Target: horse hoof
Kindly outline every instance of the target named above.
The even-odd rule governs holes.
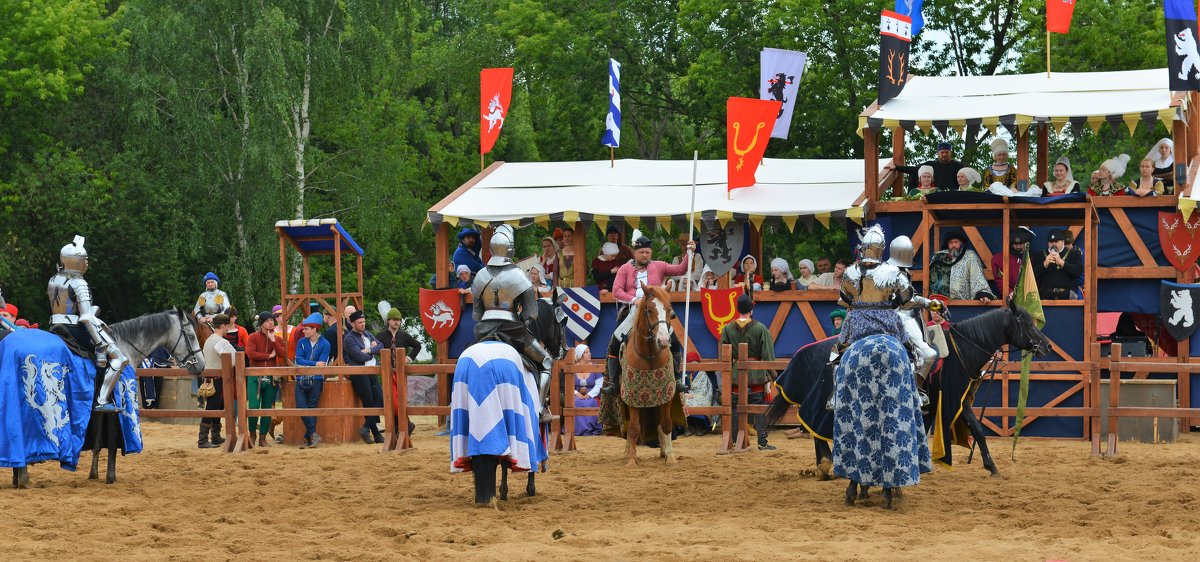
[[[479,508],[489,508],[498,509],[498,500],[494,497],[487,502],[477,502],[476,505]]]
[[[669,465],[676,465],[678,462],[677,458],[673,455],[669,455],[671,456],[666,456],[666,464]]]
[[[859,500],[869,500],[869,487],[861,486],[857,498]]]
[[[628,468],[636,468],[637,464],[636,460],[630,460],[626,463],[625,467]]]
[[[999,471],[995,469],[991,469],[989,476],[989,478],[999,478],[1001,479],[1005,477]]]
[[[816,476],[818,480],[823,481],[830,480],[832,475],[832,463],[830,459],[822,459],[820,463],[818,463],[816,470]]]
[[[889,510],[893,509],[893,490],[889,488],[884,488],[883,493],[883,508]]]
[[[852,481],[848,485],[845,494],[845,506],[853,506],[855,502],[856,492],[857,485]]]

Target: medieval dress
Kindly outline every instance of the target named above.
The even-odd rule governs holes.
[[[930,268],[932,279],[930,292],[946,295],[952,300],[974,300],[982,297],[995,298],[991,291],[985,276],[983,263],[978,255],[972,249],[964,249],[957,259],[951,257],[947,250],[940,251],[933,256]]]

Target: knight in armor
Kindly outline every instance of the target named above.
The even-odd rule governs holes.
[[[526,323],[536,320],[538,313],[537,301],[538,295],[529,278],[513,261],[515,246],[515,236],[511,225],[501,225],[494,230],[489,246],[492,255],[484,268],[477,272],[471,287],[473,302],[472,316],[477,321],[474,330],[475,341],[495,340],[507,343],[516,349],[532,372],[536,373],[541,402],[544,407],[549,396],[552,357],[530,332]],[[545,423],[554,419],[543,406],[541,421]]]
[[[219,289],[219,279],[215,273],[209,272],[204,276],[205,291],[201,293],[193,312],[194,316],[201,322],[208,323],[215,314],[227,314],[231,307],[230,301],[226,293]]]
[[[96,412],[118,412],[111,401],[114,388],[128,359],[117,345],[107,325],[97,317],[99,309],[93,303],[89,285],[83,276],[88,268],[88,255],[84,247],[85,237],[75,236],[73,242],[61,248],[59,271],[50,279],[47,290],[52,314],[50,331],[64,338],[72,350],[88,356],[94,348],[94,359],[102,380],[100,391],[96,394]]]
[[[903,277],[903,283],[896,296],[897,312],[901,318],[906,335],[906,340],[914,356],[914,379],[923,407],[928,405],[929,400],[925,390],[925,380],[938,359],[938,352],[925,341],[924,321],[920,311],[927,309],[940,312],[943,308],[940,301],[928,299],[916,294],[911,282],[910,270],[916,250],[909,236],[898,236],[891,243],[887,264],[897,267]]]

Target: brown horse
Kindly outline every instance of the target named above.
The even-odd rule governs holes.
[[[619,398],[622,412],[627,415],[625,426],[627,467],[635,467],[637,462],[636,446],[643,434],[653,428],[657,430],[660,455],[669,465],[677,462],[672,450],[673,413],[682,421],[682,404],[676,388],[675,373],[670,346],[670,324],[675,316],[665,289],[643,285],[644,296],[626,340],[623,353]]]

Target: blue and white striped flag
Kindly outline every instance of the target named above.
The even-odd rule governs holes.
[[[915,38],[923,28],[924,22],[922,13],[923,3],[924,0],[896,0],[895,5],[895,12],[910,17],[911,21],[911,37]]]
[[[576,288],[562,288],[564,296],[561,308],[567,319],[566,329],[575,337],[576,341],[583,341],[592,333],[598,322],[601,309],[600,305],[598,285]]]
[[[620,108],[621,103],[620,90],[620,63],[610,58],[609,73],[610,106],[606,120],[606,129],[602,139],[602,145],[615,148],[620,146],[621,113]]]

